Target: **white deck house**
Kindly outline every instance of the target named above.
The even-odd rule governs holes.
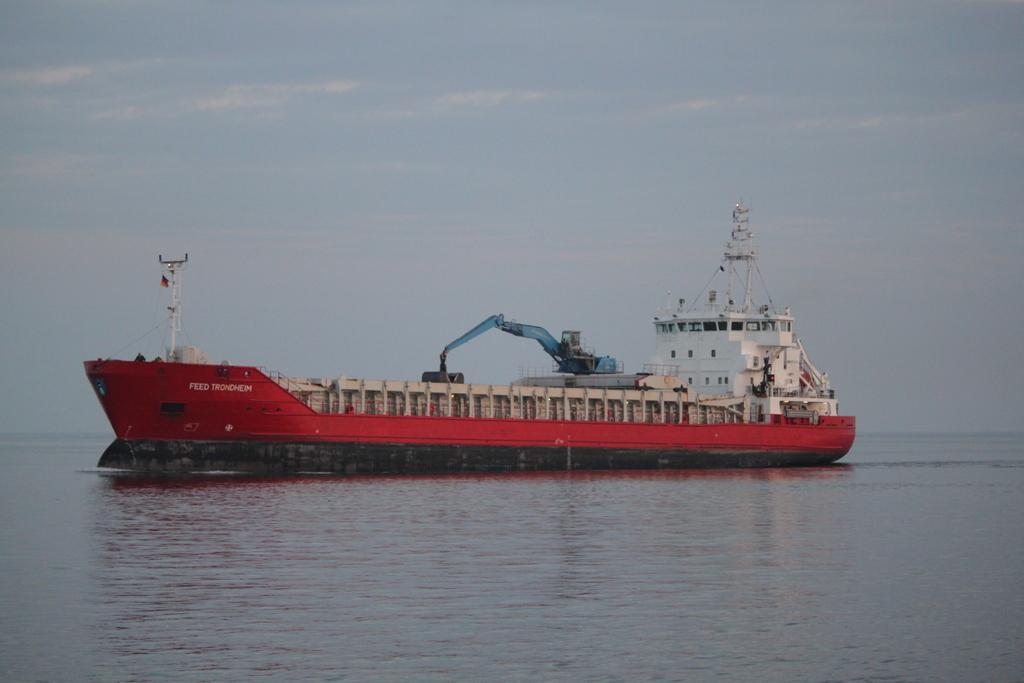
[[[666,311],[655,317],[656,349],[652,362],[662,366],[673,366],[680,379],[698,393],[735,397],[749,396],[752,403],[764,414],[807,412],[817,415],[838,415],[837,404],[826,373],[819,372],[811,363],[794,330],[794,320],[788,307],[780,312],[770,305],[754,305],[751,291],[757,256],[747,222],[748,209],[738,203],[733,213],[734,227],[720,269],[728,275],[728,286],[723,298],[714,290],[709,291],[703,303],[696,302],[688,307],[682,298],[674,311]],[[743,285],[742,302],[734,299],[734,282]]]

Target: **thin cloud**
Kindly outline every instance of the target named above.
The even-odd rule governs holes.
[[[84,66],[68,66],[66,67],[48,67],[36,69],[20,70],[13,70],[3,73],[2,80],[9,82],[37,85],[49,85],[62,84],[89,76],[95,71],[92,67]]]
[[[736,95],[731,97],[716,99],[694,98],[668,104],[649,107],[642,110],[642,116],[663,116],[684,115],[708,109],[736,108],[741,105],[748,107],[756,105],[769,108],[772,104],[771,98],[758,97],[747,95]]]
[[[719,104],[719,100],[689,100],[665,106],[660,109],[660,113],[688,112],[697,111],[703,109],[713,107]]]
[[[32,155],[15,159],[12,167],[1,171],[5,176],[14,177],[24,177],[36,179],[46,179],[80,171],[82,165],[90,161],[90,157],[79,155]]]
[[[143,115],[143,111],[139,108],[134,106],[128,106],[99,112],[91,116],[91,120],[97,121],[104,120],[116,120],[125,121],[139,118]]]
[[[517,102],[541,99],[545,97],[545,93],[540,91],[485,90],[479,91],[469,91],[450,93],[434,98],[430,103],[439,107],[491,107],[499,105],[505,102]]]
[[[322,83],[302,84],[233,85],[217,97],[199,99],[194,102],[194,108],[203,111],[223,112],[230,109],[271,107],[281,105],[298,95],[310,93],[320,94],[348,92],[357,86],[355,81],[336,80]]]
[[[877,115],[858,118],[845,116],[803,120],[797,121],[793,124],[795,128],[823,128],[840,129],[877,128],[897,126],[909,126],[929,124],[954,120],[964,120],[969,118],[978,111],[959,110],[950,112],[945,112],[915,116],[897,115]]]

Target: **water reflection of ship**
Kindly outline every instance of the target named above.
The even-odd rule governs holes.
[[[685,656],[694,632],[721,629],[723,613],[757,640],[762,607],[813,613],[822,582],[814,570],[828,571],[841,586],[849,551],[835,539],[849,538],[843,492],[853,470],[850,466],[811,469],[480,474],[420,477],[280,478],[196,475],[176,477],[100,476],[91,507],[97,555],[93,578],[99,603],[115,605],[93,629],[102,647],[152,661],[206,660],[225,654],[273,659],[283,672],[343,641],[345,651],[381,657],[381,642],[392,652],[446,652],[458,638],[475,643],[481,633],[542,634],[549,648],[567,658],[589,647],[582,635],[622,626],[650,637],[645,647],[669,647]]]
[[[849,566],[849,548],[837,544],[837,539],[847,538],[848,523],[841,500],[836,499],[855,470],[850,466],[832,466],[824,468],[630,473],[573,473],[562,480],[567,484],[591,483],[588,495],[580,495],[580,486],[560,486],[558,527],[560,568],[551,593],[564,600],[585,600],[608,596],[597,584],[613,583],[624,587],[621,606],[635,608],[638,601],[658,599],[637,586],[664,586],[658,593],[668,591],[687,596],[681,601],[688,610],[678,614],[679,623],[698,622],[687,627],[706,628],[708,624],[699,625],[701,612],[726,605],[740,611],[754,609],[749,618],[757,620],[756,608],[808,609],[817,592],[799,578],[804,570],[831,567],[839,571]],[[640,513],[612,487],[603,488],[602,483],[632,481],[650,484]],[[629,526],[635,533],[614,533],[621,526]],[[819,485],[827,483],[829,492],[826,496]],[[817,493],[807,494],[808,485]]]

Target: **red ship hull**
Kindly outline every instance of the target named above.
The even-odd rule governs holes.
[[[815,424],[775,415],[769,423],[697,424],[320,413],[313,410],[256,367],[97,360],[85,362],[85,369],[117,437],[101,458],[99,466],[142,471],[194,471],[227,470],[253,472],[426,473],[570,469],[664,469],[822,465],[836,461],[849,451],[855,438],[855,417],[825,415]]]

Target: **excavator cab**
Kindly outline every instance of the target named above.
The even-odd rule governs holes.
[[[561,347],[567,352],[566,356],[578,356],[581,349],[581,332],[567,330],[562,332]]]

